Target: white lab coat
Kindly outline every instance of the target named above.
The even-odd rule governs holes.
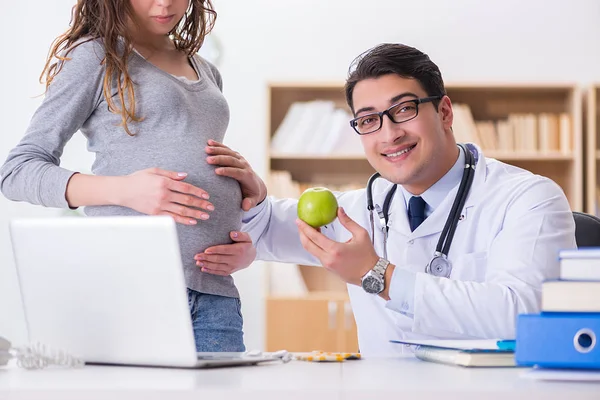
[[[357,325],[360,351],[365,356],[385,356],[404,351],[403,346],[389,343],[389,339],[433,339],[514,338],[517,314],[540,312],[541,284],[544,280],[557,278],[559,273],[557,254],[560,249],[576,247],[574,222],[568,202],[561,188],[551,180],[493,159],[486,159],[478,147],[475,177],[448,255],[453,267],[450,279],[434,277],[423,272],[431,258],[457,192],[458,184],[425,221],[412,233],[409,227],[405,202],[401,193],[397,192],[391,204],[387,251],[389,260],[396,268],[411,271],[416,275],[414,291],[414,316],[400,313],[401,306],[393,303],[394,286],[390,287],[390,302],[366,293],[358,286],[348,285],[349,294]],[[295,223],[297,200],[270,198],[246,214],[244,229],[250,233],[257,248],[258,259],[312,265],[320,262],[302,248]],[[351,218],[371,233],[365,190],[336,193],[339,203]],[[322,231],[340,243],[349,239],[349,233],[337,220]],[[380,178],[374,183],[373,202],[381,206],[391,183]],[[375,223],[375,249],[383,257],[383,236],[377,217]]]

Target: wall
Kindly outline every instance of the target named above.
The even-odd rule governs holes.
[[[593,0],[573,0],[569,2],[554,0],[496,0],[492,1],[458,0],[403,1],[373,0],[368,2],[355,0],[213,0],[219,15],[215,33],[223,46],[221,70],[232,116],[226,143],[242,152],[262,176],[266,171],[266,86],[268,81],[343,81],[350,61],[363,51],[381,42],[401,42],[412,45],[428,53],[439,66],[447,82],[468,81],[523,81],[600,82],[600,2]],[[0,159],[4,160],[9,150],[21,137],[40,99],[33,97],[44,91],[36,82],[52,38],[67,27],[72,0],[22,0],[3,4],[0,40],[2,51],[0,67],[0,111],[3,122],[0,137]],[[25,341],[25,331],[7,229],[8,220],[15,217],[53,215],[56,211],[12,203],[0,198],[0,333],[16,342]],[[259,262],[234,276],[242,294],[247,348],[262,348],[264,335],[263,270]],[[77,135],[65,151],[64,166],[86,170],[93,159],[85,151],[85,142]]]

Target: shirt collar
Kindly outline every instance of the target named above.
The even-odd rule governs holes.
[[[459,184],[463,176],[465,161],[465,154],[459,146],[459,155],[455,163],[452,167],[446,174],[423,193],[421,195],[427,204],[425,211],[426,216],[430,215],[442,202],[450,191],[457,185]],[[406,207],[408,207],[410,198],[414,196],[402,186],[398,185],[403,194]]]

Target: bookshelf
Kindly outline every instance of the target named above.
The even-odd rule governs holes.
[[[568,132],[565,138],[557,138],[556,149],[549,146],[541,149],[541,140],[535,139],[533,147],[520,149],[516,140],[512,141],[513,146],[508,148],[489,148],[475,135],[461,135],[455,130],[457,140],[464,139],[477,143],[483,147],[486,156],[525,168],[535,173],[547,176],[557,182],[564,190],[573,210],[583,211],[583,162],[581,156],[583,147],[581,90],[575,85],[559,84],[447,84],[446,89],[454,105],[468,104],[474,122],[490,121],[495,122],[506,120],[512,116],[528,116],[535,117],[533,130],[538,130],[538,116],[543,115],[564,115],[568,117]],[[352,182],[361,178],[363,183],[373,171],[361,153],[346,154],[338,153],[317,154],[311,153],[271,151],[270,140],[267,144],[271,170],[286,170],[291,172],[294,179],[303,182],[317,181],[321,178],[332,179],[332,183]],[[294,102],[308,102],[314,100],[331,100],[337,108],[346,109],[342,84],[328,83],[319,84],[285,83],[269,85],[269,139],[271,139]],[[595,151],[594,160],[600,156],[600,151]],[[455,121],[460,117],[455,114]]]
[[[561,186],[569,201],[571,208],[575,211],[584,211],[583,164],[582,92],[576,85],[564,84],[488,84],[484,85],[464,84],[447,85],[447,92],[454,105],[459,104],[468,105],[475,123],[486,121],[491,121],[497,124],[496,134],[500,138],[505,131],[501,131],[500,124],[507,121],[514,126],[514,138],[510,141],[508,149],[489,148],[480,135],[469,135],[466,139],[481,145],[486,156],[526,169],[534,173],[549,177]],[[460,141],[464,137],[455,130],[456,139]]]
[[[446,90],[456,108],[454,129],[457,140],[475,142],[483,148],[485,155],[551,178],[561,186],[574,210],[583,210],[582,113],[582,97],[577,85],[557,84],[446,84]],[[305,187],[324,185],[332,189],[362,188],[374,171],[363,155],[359,137],[349,127],[350,116],[338,115],[339,123],[331,125],[323,121],[321,113],[344,111],[349,114],[345,101],[342,83],[286,83],[273,83],[268,86],[268,134],[267,147],[269,174],[268,184],[270,192],[276,196],[297,198]],[[352,318],[343,313],[350,311],[345,285],[321,268],[298,266],[299,274],[306,284],[307,293],[292,297],[267,295],[267,349],[285,348],[300,351],[320,350],[327,351],[356,351],[355,326]],[[307,314],[320,315],[322,323],[310,330],[288,328],[309,323],[301,319]],[[335,132],[344,139],[325,144],[325,135],[329,132]],[[311,112],[292,108],[299,103],[314,103]],[[324,330],[326,314],[330,320],[338,318],[327,334]],[[499,132],[512,136],[510,140],[500,136]],[[594,162],[600,154],[594,146]],[[321,342],[311,342],[311,338],[320,337]],[[311,123],[302,123],[308,118],[315,118]],[[313,143],[311,136],[316,131],[317,138]],[[331,301],[344,303],[333,307]],[[480,128],[480,121],[488,124]],[[286,145],[291,139],[294,145]]]
[[[598,178],[600,175],[599,169],[600,151],[598,148],[600,132],[600,84],[596,84],[588,88],[586,95],[585,121],[586,133],[586,212],[595,215],[600,215],[600,195]]]

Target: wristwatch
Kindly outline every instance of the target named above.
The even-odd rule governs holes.
[[[367,293],[372,294],[379,294],[384,290],[385,286],[385,281],[384,276],[387,268],[390,263],[389,261],[383,258],[379,258],[373,269],[369,271],[362,277],[361,282],[362,287]]]

